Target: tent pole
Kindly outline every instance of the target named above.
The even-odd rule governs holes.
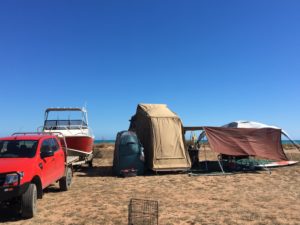
[[[282,133],[287,139],[288,137],[288,139],[300,152],[300,146],[293,141],[288,135],[283,132]]]
[[[207,158],[205,145],[204,143],[204,147],[205,161],[206,171],[208,171],[208,167]]]
[[[206,156],[206,147],[205,143],[203,143],[203,148],[205,159],[205,163],[206,171],[208,171],[207,154]],[[204,142],[205,139],[205,131],[204,131],[199,135],[198,140],[198,142],[201,143],[202,138]]]
[[[223,167],[220,161],[219,157],[217,157],[218,161],[218,163],[223,173],[224,175],[225,173]]]
[[[218,156],[217,157],[218,163],[223,174],[225,175],[225,172],[221,163]],[[205,156],[206,168],[208,171],[208,167],[206,157],[206,152],[205,150]],[[203,134],[203,136],[202,139],[204,136]],[[200,140],[200,135],[199,138]]]
[[[267,167],[264,165],[263,168],[269,172],[269,175],[271,175],[271,169]]]

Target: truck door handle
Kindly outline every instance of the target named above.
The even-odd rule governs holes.
[[[44,164],[40,163],[39,164],[40,169],[43,169],[43,165]]]

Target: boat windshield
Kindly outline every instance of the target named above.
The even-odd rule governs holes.
[[[35,155],[37,147],[38,141],[28,140],[0,140],[0,158],[33,158]]]
[[[44,124],[44,130],[57,130],[76,129],[83,129],[87,128],[86,115],[81,111],[50,111],[46,113],[46,116]]]
[[[74,129],[82,129],[87,128],[87,124],[84,121],[80,120],[46,120],[44,125],[44,129],[47,130],[57,130]]]

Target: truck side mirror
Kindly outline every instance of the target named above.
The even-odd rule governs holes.
[[[49,150],[47,151],[42,151],[40,155],[42,159],[43,158],[50,157],[54,156],[54,151],[53,150]]]

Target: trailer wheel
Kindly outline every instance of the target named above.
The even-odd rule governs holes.
[[[70,186],[71,186],[72,176],[72,171],[70,167],[67,167],[66,175],[59,180],[59,186],[61,191],[65,191],[69,190]]]
[[[35,184],[31,183],[25,193],[22,195],[21,200],[21,213],[22,217],[26,218],[30,218],[34,217],[37,211],[37,189]]]

